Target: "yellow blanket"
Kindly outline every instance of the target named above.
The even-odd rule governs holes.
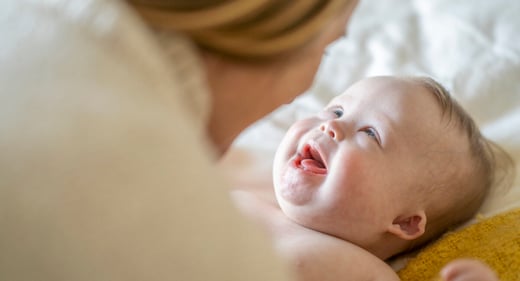
[[[435,280],[438,276],[440,269],[447,263],[457,258],[475,258],[485,262],[493,268],[499,276],[501,281],[520,280],[520,208],[514,210],[508,211],[478,222],[460,230],[449,233],[424,249],[414,258],[409,261],[405,268],[397,272],[402,280]]]

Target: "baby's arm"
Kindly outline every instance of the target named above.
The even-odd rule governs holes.
[[[477,260],[465,259],[459,259],[451,262],[442,269],[440,274],[441,276],[441,280],[446,281],[498,281],[498,277],[492,269],[485,264]]]

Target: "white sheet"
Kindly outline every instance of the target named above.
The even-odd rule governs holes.
[[[378,75],[429,75],[442,82],[474,117],[486,136],[499,143],[520,163],[520,1],[502,0],[419,0],[413,1],[391,0],[362,0],[350,24],[347,37],[332,45],[325,56],[312,88],[292,103],[281,108],[257,123],[239,137],[223,164],[242,184],[263,181],[268,184],[270,180],[271,161],[275,150],[285,131],[294,120],[319,110],[335,95],[339,94],[352,83],[364,77]],[[520,205],[520,183],[518,179],[509,193],[499,192],[491,195],[482,209],[483,215],[490,215]]]

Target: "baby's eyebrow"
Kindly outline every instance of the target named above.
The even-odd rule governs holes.
[[[345,93],[343,93],[339,95],[334,97],[327,105],[327,107],[329,107],[335,105],[341,104],[342,107],[346,109],[347,105],[351,105],[351,103],[354,98],[352,95]],[[342,104],[343,103],[345,104]]]

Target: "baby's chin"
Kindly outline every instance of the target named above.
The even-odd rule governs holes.
[[[279,205],[298,206],[303,207],[312,203],[320,189],[319,187],[322,179],[313,177],[302,176],[300,171],[291,167],[286,167],[280,172],[274,174],[273,182],[276,195]]]
[[[323,233],[327,233],[327,229],[320,226],[319,221],[310,214],[306,214],[304,211],[295,209],[294,207],[280,207],[283,213],[289,220],[298,225],[302,227]]]

